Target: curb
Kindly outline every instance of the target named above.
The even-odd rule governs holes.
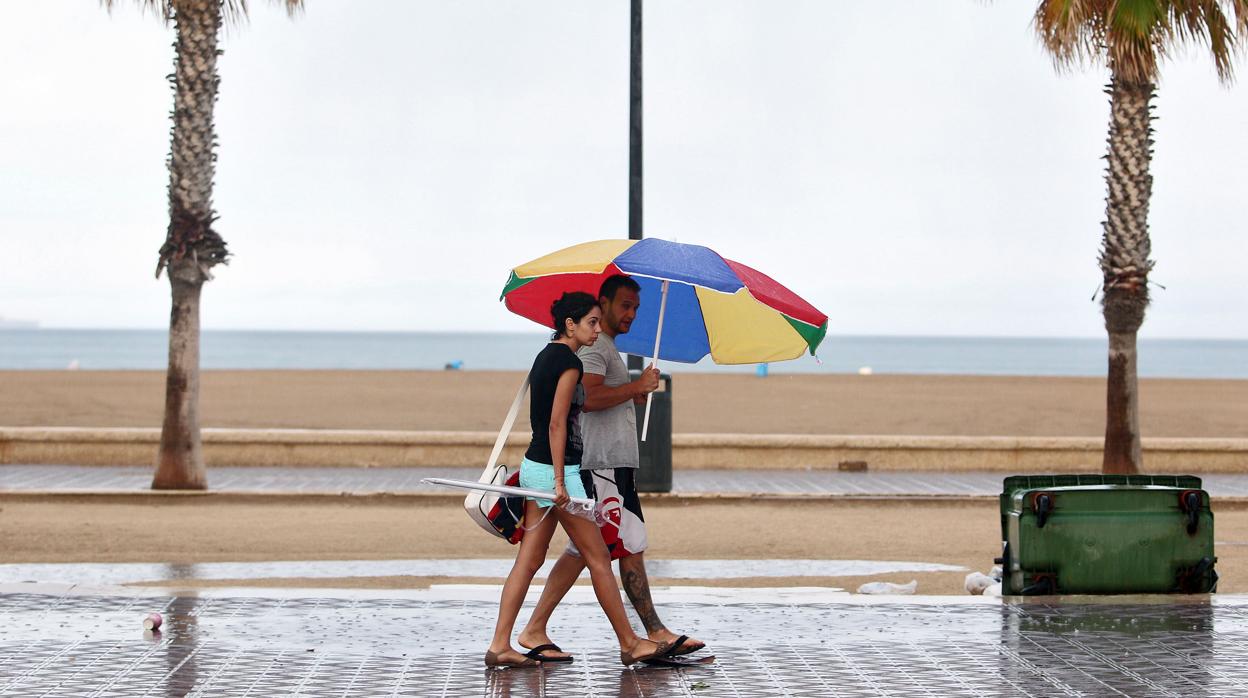
[[[96,502],[117,503],[209,499],[215,502],[292,504],[301,502],[318,503],[338,501],[354,504],[386,504],[461,503],[463,496],[452,493],[424,492],[391,492],[361,493],[322,491],[302,492],[287,491],[219,490],[194,491],[182,490],[0,490],[0,501]],[[844,504],[968,505],[997,504],[999,495],[977,494],[889,494],[777,493],[755,492],[751,493],[641,493],[641,498],[651,505],[685,505],[703,503],[767,503],[776,502]],[[1228,496],[1214,498],[1215,509],[1248,510],[1248,496]]]
[[[340,501],[363,504],[376,503],[461,503],[464,495],[430,492],[391,492],[361,493],[322,491],[300,492],[289,491],[213,490],[200,491],[176,490],[0,490],[0,501],[82,501],[111,502],[164,500],[169,501],[207,499],[219,502],[263,502],[282,503]],[[906,495],[890,494],[877,495],[814,493],[641,493],[641,498],[649,504],[661,505],[670,504],[780,502],[873,503],[923,503],[960,504],[997,502],[997,495],[923,494]]]
[[[745,470],[776,469],[838,470],[844,462],[879,471],[957,472],[964,471],[1058,473],[1100,471],[1103,439],[1091,437],[1003,437],[762,434],[685,434],[672,435],[672,460],[674,468]],[[201,430],[204,455],[207,466],[264,466],[275,467],[330,466],[344,467],[481,466],[497,435],[491,432],[326,430],[289,429],[208,429]],[[0,427],[0,464],[154,465],[160,429]],[[1145,438],[1142,444],[1150,472],[1248,473],[1248,439]],[[501,462],[518,463],[527,444],[528,434],[510,434]]]

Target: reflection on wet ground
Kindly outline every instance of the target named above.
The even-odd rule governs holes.
[[[451,588],[436,593],[412,592],[385,598],[334,598],[186,597],[38,593],[18,590],[0,594],[0,696],[179,695],[647,696],[1014,695],[1242,696],[1248,693],[1248,679],[1240,669],[1248,660],[1248,605],[1240,598],[1102,602],[961,603],[915,600],[805,602],[797,595],[771,597],[755,592],[709,598],[664,599],[663,615],[673,628],[688,629],[709,642],[719,662],[698,669],[622,669],[618,663],[609,628],[598,606],[582,595],[567,601],[558,611],[550,629],[558,642],[576,655],[575,663],[536,670],[486,671],[480,662],[496,613],[495,601]],[[167,618],[161,632],[144,636],[141,620],[155,610]]]
[[[313,578],[322,579],[395,576],[505,578],[514,563],[514,559],[425,559],[419,560],[246,562],[242,563],[200,563],[178,566],[148,563],[0,564],[0,584],[28,582],[115,585],[189,579],[221,580]],[[656,560],[646,560],[650,577],[669,579],[727,579],[751,577],[825,577],[871,575],[893,572],[916,572],[965,571],[964,567],[920,562],[893,561],[765,559],[761,560]],[[544,578],[555,562],[551,558],[536,576]]]

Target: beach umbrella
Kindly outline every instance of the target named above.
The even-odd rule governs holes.
[[[629,332],[616,338],[617,349],[631,354],[693,364],[709,354],[717,364],[745,364],[791,360],[809,351],[812,357],[827,331],[827,316],[772,278],[744,264],[724,258],[707,247],[650,238],[639,240],[603,240],[578,244],[538,258],[514,268],[500,297],[510,311],[549,327],[551,306],[564,292],[583,291],[595,296],[605,278],[617,274],[627,274],[640,284],[642,304]],[[649,399],[642,431],[643,441],[648,427]]]

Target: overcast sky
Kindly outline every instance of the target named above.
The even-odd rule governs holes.
[[[1104,68],[1058,74],[1034,38],[1031,1],[919,0],[879,3],[824,0],[650,0],[645,7],[646,235],[706,245],[770,274],[828,313],[833,334],[1101,336],[1097,257],[1104,206],[1103,160],[1108,114]],[[219,108],[218,227],[235,257],[204,290],[205,328],[364,330],[531,330],[496,301],[511,267],[571,243],[627,235],[628,0],[307,0],[307,11],[293,20],[270,2],[251,0],[251,21],[224,35]],[[165,228],[172,30],[128,2],[110,16],[93,0],[3,1],[0,56],[0,315],[56,327],[165,327],[169,285],[152,277]],[[1206,55],[1194,50],[1165,66],[1157,107],[1151,227],[1157,284],[1143,336],[1248,338],[1244,163],[1248,153],[1248,90],[1221,87]]]

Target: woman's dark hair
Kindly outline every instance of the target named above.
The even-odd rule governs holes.
[[[579,323],[599,303],[592,295],[582,292],[566,292],[551,305],[554,332],[551,339],[559,339],[564,336],[565,320],[570,319],[575,323]]]

